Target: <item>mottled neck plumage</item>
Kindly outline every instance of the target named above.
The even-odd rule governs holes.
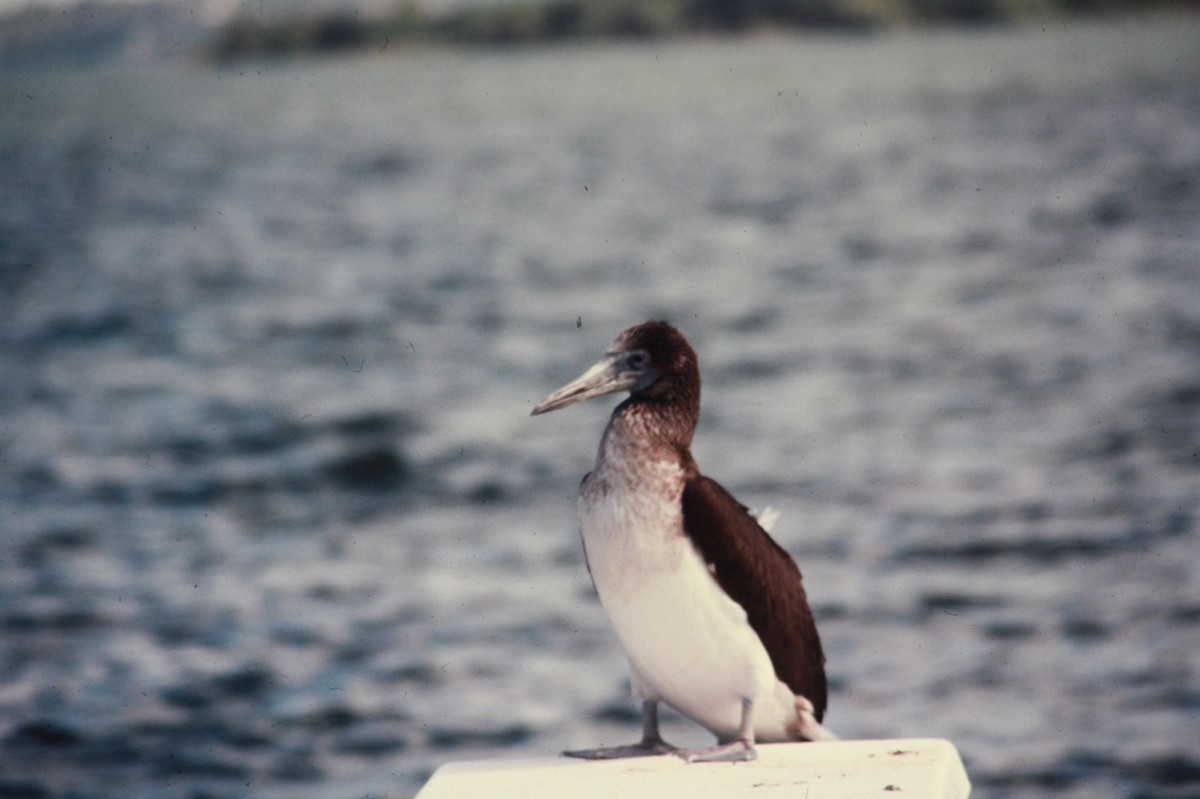
[[[691,390],[677,392],[672,396],[651,397],[642,395],[633,395],[619,405],[612,414],[601,447],[601,457],[609,446],[615,446],[625,453],[640,452],[653,455],[657,458],[673,458],[686,463],[692,462],[690,447],[699,417],[699,386],[696,382]]]

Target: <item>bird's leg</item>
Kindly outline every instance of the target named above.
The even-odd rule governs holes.
[[[753,713],[753,699],[742,697],[742,713],[738,733],[734,739],[711,747],[687,750],[677,750],[676,754],[689,763],[700,762],[743,762],[756,760],[757,754],[754,744]]]
[[[658,702],[653,699],[645,699],[642,703],[643,725],[643,736],[641,741],[635,744],[620,746],[568,751],[562,753],[567,756],[588,759],[613,759],[651,756],[678,752],[677,748],[665,742],[661,737],[658,724]]]

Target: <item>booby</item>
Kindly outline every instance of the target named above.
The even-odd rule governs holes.
[[[716,482],[701,473],[690,451],[700,409],[700,378],[696,354],[681,333],[666,322],[652,321],[622,331],[599,362],[536,405],[533,416],[560,409],[590,398],[627,391],[630,395],[615,408],[602,436],[593,469],[581,481],[579,512],[585,559],[597,594],[627,655],[634,695],[641,701],[643,738],[636,744],[564,752],[570,756],[601,759],[675,753],[687,761],[742,761],[756,758],[755,743],[835,739],[821,724],[828,699],[822,647],[797,564],[760,525],[753,515]],[[662,701],[706,728],[718,738],[716,746],[681,750],[663,741],[658,728],[658,704]]]

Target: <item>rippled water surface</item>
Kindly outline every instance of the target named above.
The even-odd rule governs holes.
[[[430,52],[360,60],[124,73],[2,76],[0,86],[0,795],[37,797],[372,797],[412,795],[436,765],[463,758],[540,755],[637,735],[622,656],[590,589],[575,531],[574,498],[611,404],[605,400],[533,420],[531,404],[590,363],[621,328],[653,316],[674,320],[697,346],[706,383],[697,460],[748,504],[782,511],[775,535],[801,562],[823,633],[833,687],[828,724],[846,737],[946,736],[959,745],[980,797],[1185,797],[1200,793],[1200,22],[1181,16],[1139,24],[831,39],[811,38],[460,54]],[[706,735],[674,716],[667,737],[698,744]]]

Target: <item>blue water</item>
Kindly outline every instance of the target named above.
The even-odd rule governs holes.
[[[697,347],[706,386],[696,459],[747,504],[781,511],[775,534],[802,565],[824,638],[833,688],[827,724],[845,737],[946,736],[959,745],[980,797],[1200,796],[1200,20],[1178,16],[1137,23],[849,38],[768,38],[509,52],[423,52],[355,60],[0,77],[0,795],[42,797],[347,797],[411,795],[439,763],[467,758],[542,755],[637,735],[622,655],[591,592],[575,532],[574,497],[611,404],[602,401],[534,420],[531,405],[592,362],[621,328],[654,316],[673,320]],[[706,734],[671,715],[667,738],[697,744]]]

